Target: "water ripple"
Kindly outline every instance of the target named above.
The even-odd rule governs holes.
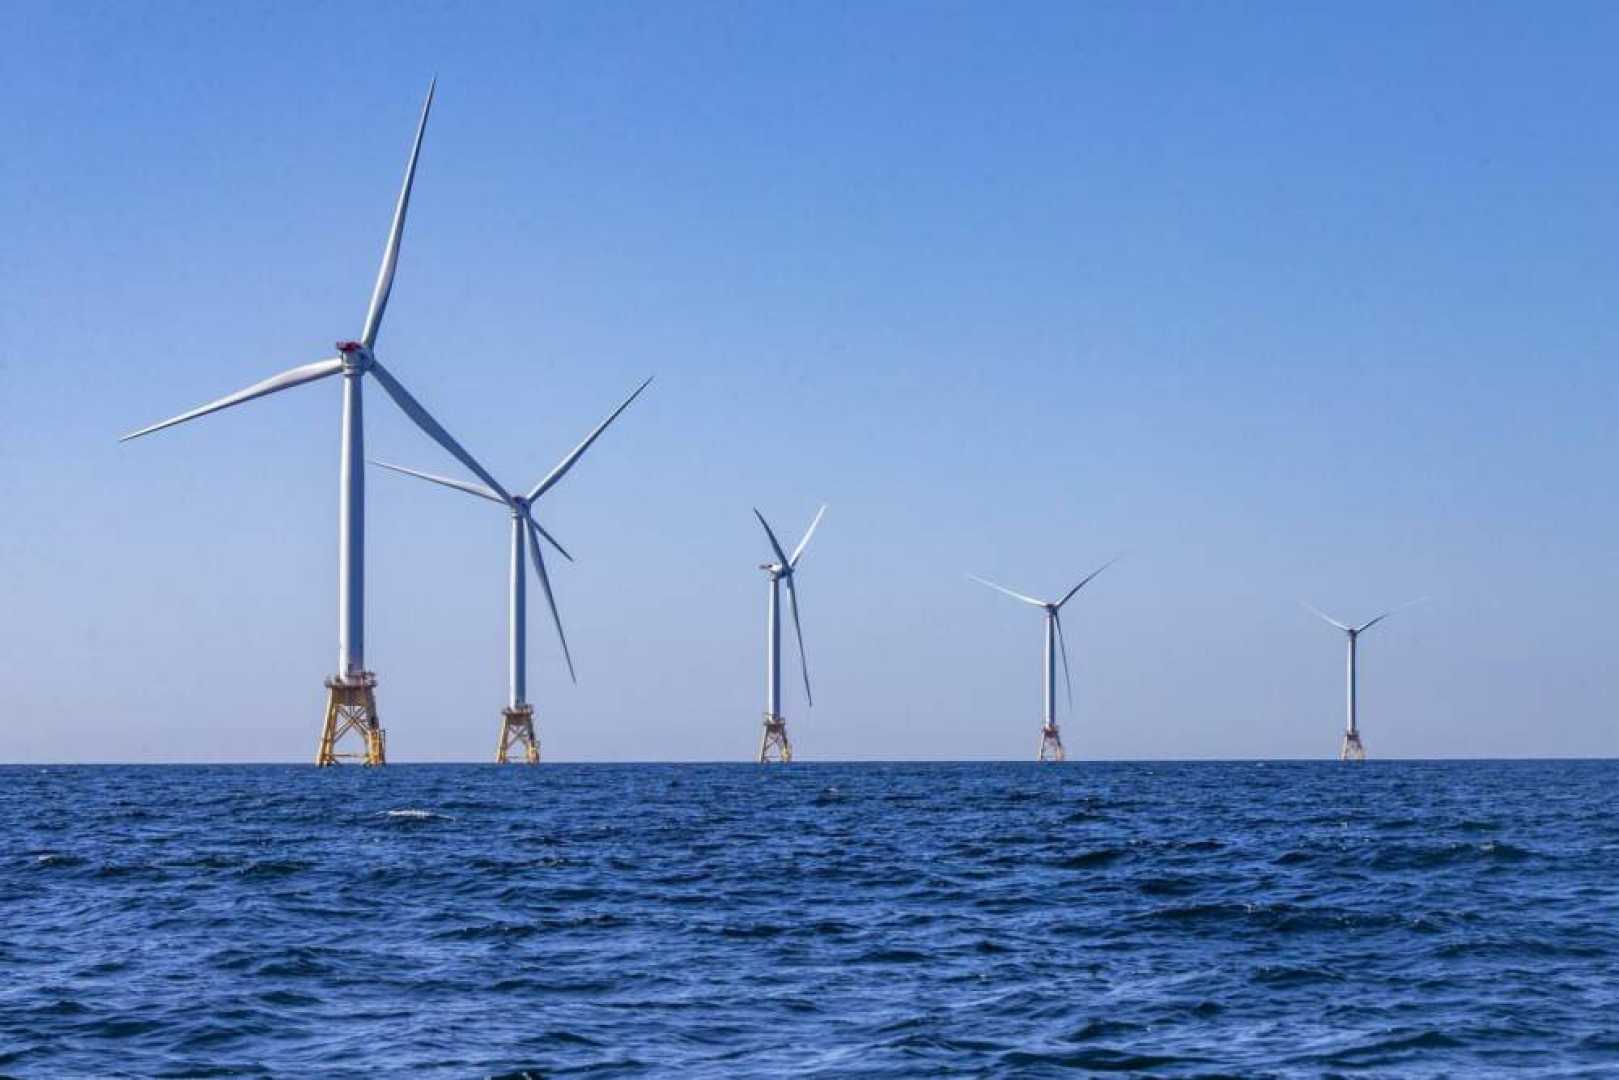
[[[1600,1075],[1619,1060],[1619,823],[1609,811],[1619,765],[1600,762],[1481,763],[1028,765],[690,766],[399,767],[321,771],[303,767],[0,768],[0,1073],[21,1076],[421,1075],[426,1076],[878,1076],[1114,1074],[1164,1076]]]

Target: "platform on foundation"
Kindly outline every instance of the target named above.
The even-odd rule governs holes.
[[[1364,762],[1366,755],[1364,747],[1357,732],[1347,732],[1344,737],[1340,753],[1340,762]]]
[[[324,681],[329,693],[316,762],[317,766],[333,766],[344,760],[355,760],[369,766],[385,765],[385,733],[377,713],[374,691],[377,680],[372,672],[363,672],[350,676],[333,676]],[[340,750],[339,746],[350,732],[360,739],[360,747],[351,751]]]
[[[521,746],[523,762],[530,765],[538,764],[540,760],[540,747],[534,730],[532,705],[525,704],[502,709],[502,725],[496,760],[496,764],[506,764],[515,760],[512,754],[513,749]]]
[[[1040,745],[1037,760],[1041,762],[1065,762],[1065,753],[1057,726],[1053,724],[1043,727]]]
[[[785,718],[777,715],[765,714],[758,759],[761,764],[773,761],[781,763],[790,763],[792,759],[792,748],[787,735]]]

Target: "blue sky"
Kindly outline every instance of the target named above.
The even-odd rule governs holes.
[[[803,759],[1030,757],[1040,722],[1040,616],[963,578],[973,571],[1028,592],[1055,594],[1119,550],[1129,554],[1067,609],[1077,700],[1064,737],[1077,758],[1330,756],[1341,728],[1342,643],[1297,601],[1358,620],[1418,595],[1433,599],[1377,629],[1363,647],[1362,725],[1373,756],[1612,755],[1619,702],[1615,493],[1619,199],[1612,6],[1055,4],[723,5],[52,5],[0,6],[0,405],[0,761],[308,759],[335,650],[337,384],[320,382],[121,447],[117,435],[310,359],[359,331],[420,98],[440,78],[380,356],[501,479],[529,486],[647,373],[659,379],[541,507],[541,518],[580,558],[554,573],[581,680],[571,686],[546,624],[531,622],[530,689],[552,760],[746,758],[758,738],[765,548],[750,507],[796,536],[822,500],[832,504],[800,576],[817,707],[785,703]],[[394,760],[483,759],[492,753],[504,685],[506,523],[496,509],[393,476],[370,476],[368,647]],[[366,420],[373,455],[440,472],[456,468],[373,390]]]

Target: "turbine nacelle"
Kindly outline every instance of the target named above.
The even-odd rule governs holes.
[[[338,341],[334,346],[342,360],[344,373],[364,373],[374,364],[374,355],[361,341]]]

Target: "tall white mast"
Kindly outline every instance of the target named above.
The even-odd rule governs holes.
[[[342,403],[339,518],[339,649],[337,671],[342,679],[357,679],[366,671],[364,657],[364,526],[365,520],[362,373],[346,365],[343,374]]]
[[[781,716],[780,661],[780,575],[771,572],[768,577],[768,595],[766,649],[766,711],[768,716]]]
[[[1357,722],[1357,660],[1358,630],[1347,633],[1347,715],[1346,738],[1359,742]]]
[[[1044,647],[1044,700],[1043,727],[1048,729],[1055,728],[1055,685],[1057,634],[1057,616],[1054,608],[1049,608],[1046,613]]]
[[[509,708],[515,710],[526,704],[526,577],[524,555],[525,540],[523,515],[514,509],[511,518],[510,557],[510,587],[508,613]]]

